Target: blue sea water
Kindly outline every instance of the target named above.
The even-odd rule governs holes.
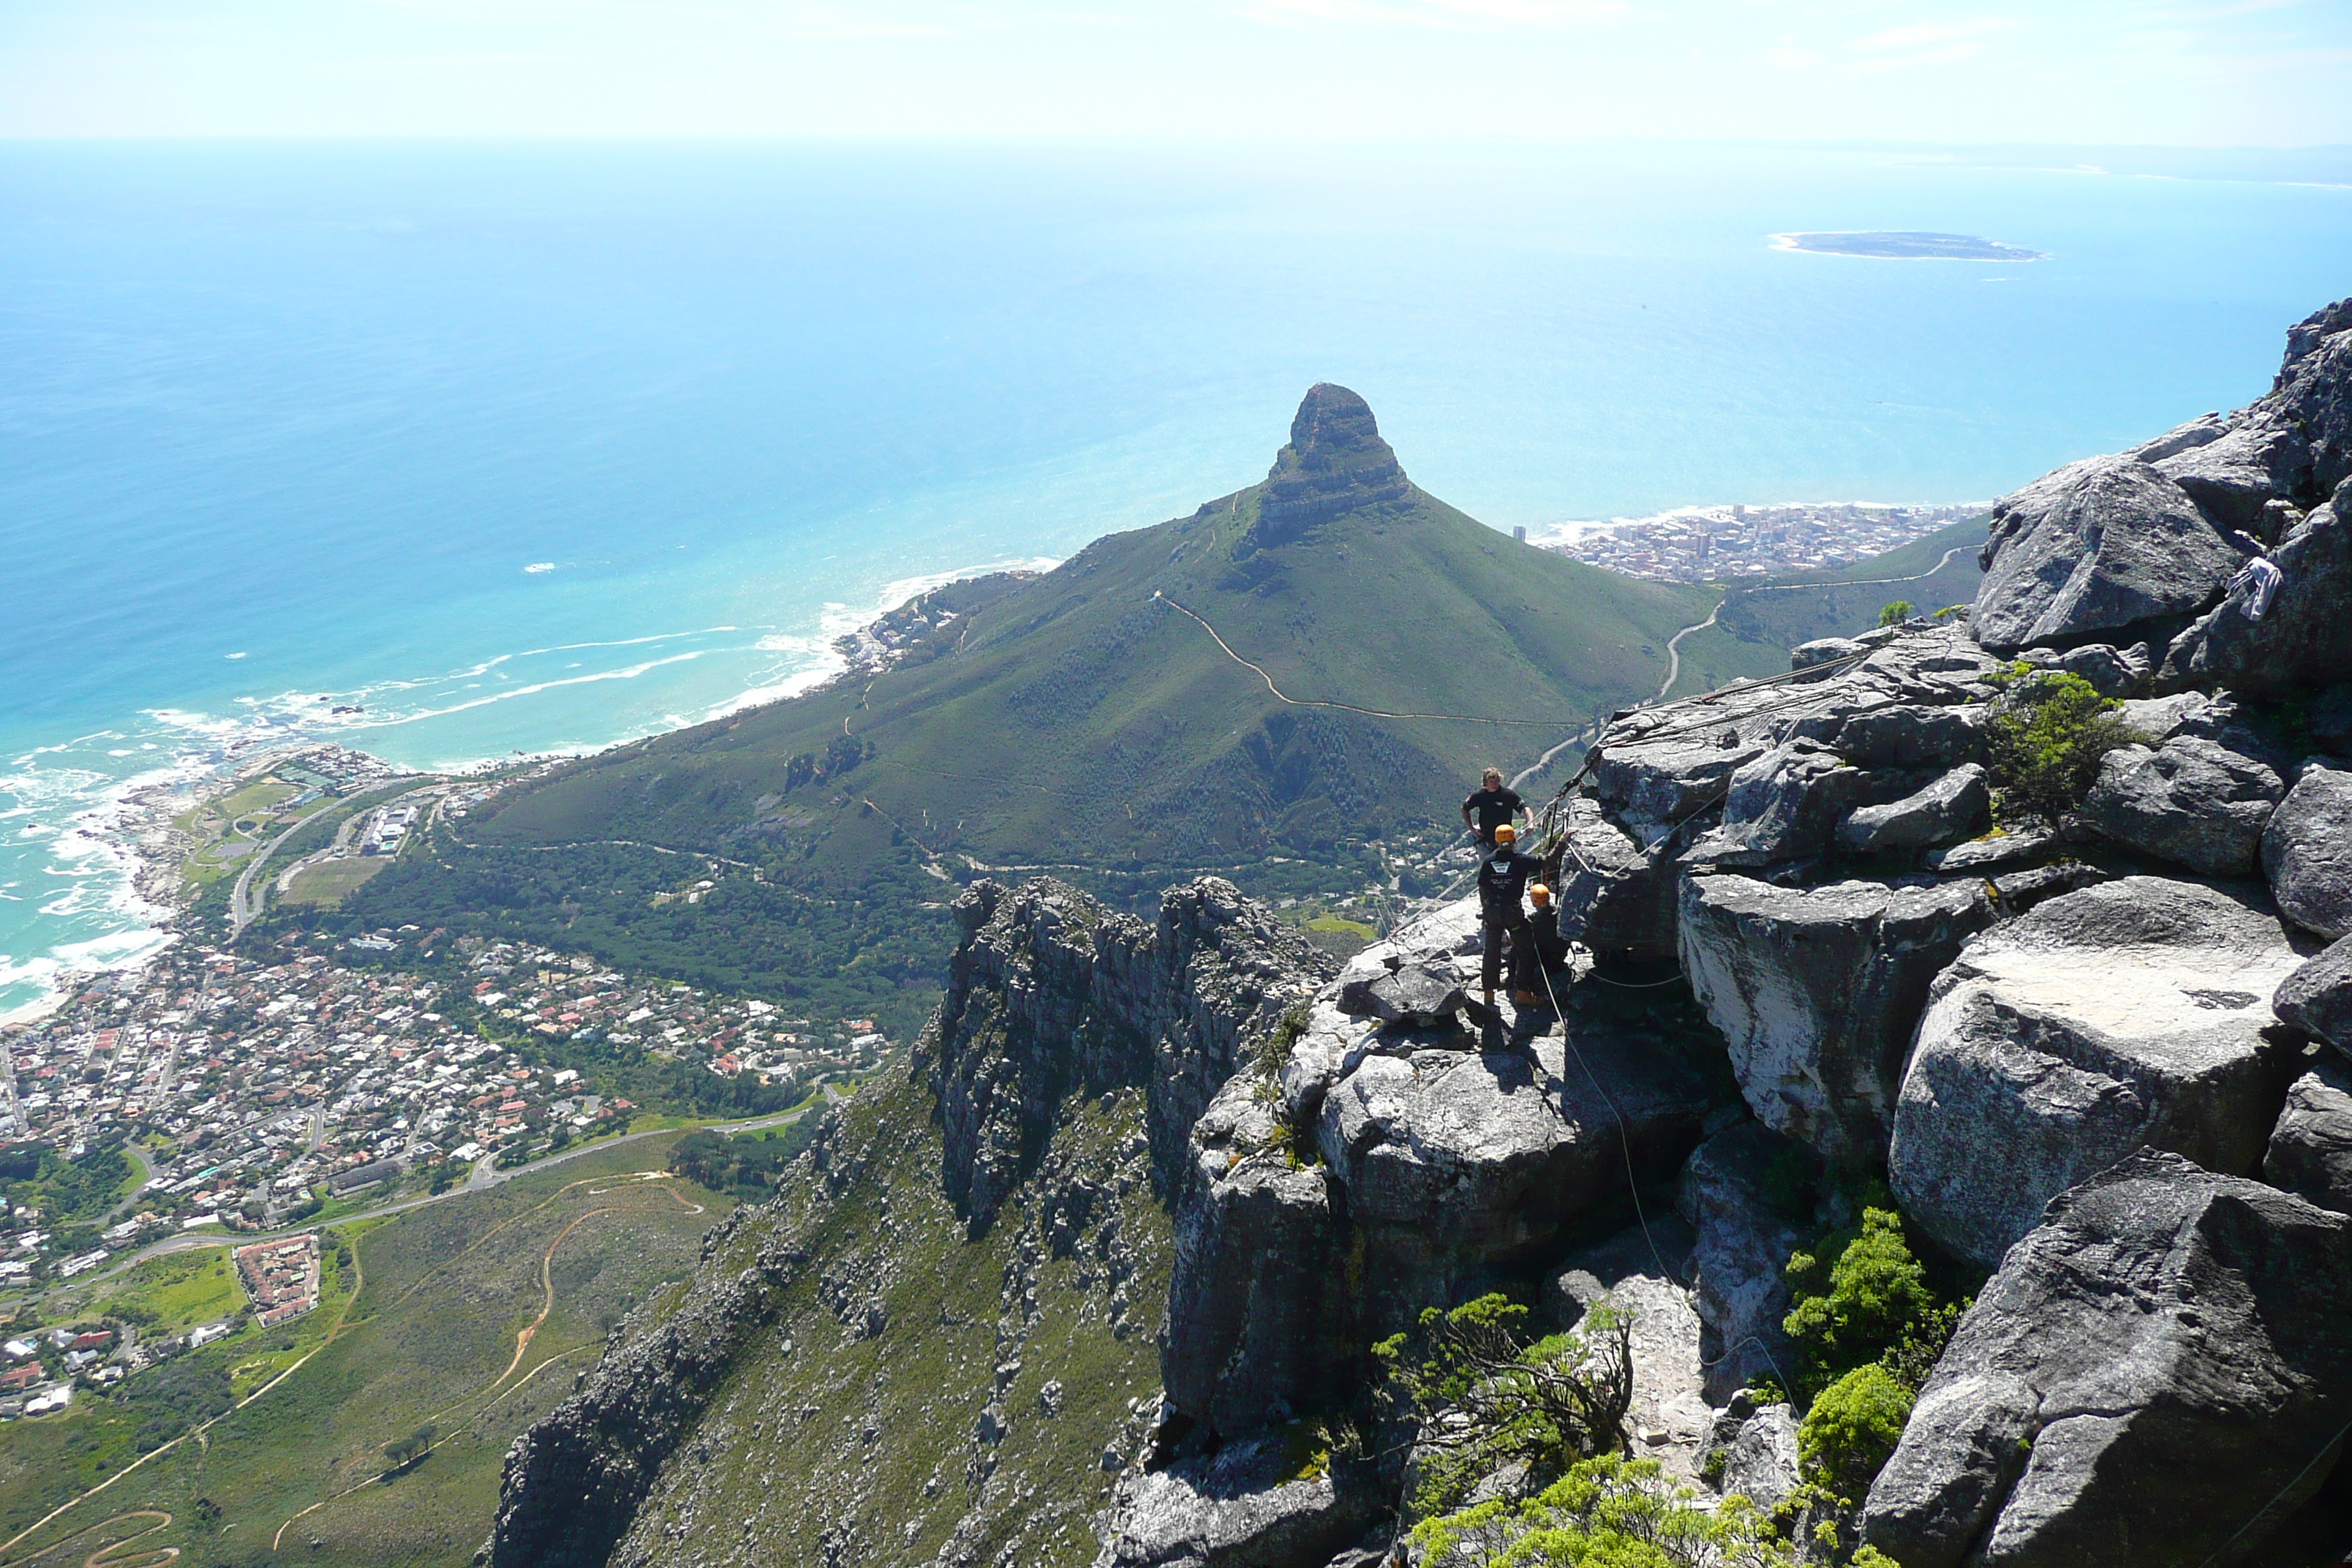
[[[604,743],[704,718],[823,673],[829,637],[931,574],[1062,555],[1099,533],[1151,523],[1260,478],[1306,385],[1333,379],[1365,393],[1417,481],[1498,528],[1737,500],[1976,500],[2265,390],[2288,322],[2352,288],[2352,189],[2281,161],[2203,157],[2189,178],[2104,173],[2064,156],[1680,146],[1217,149],[833,144],[10,144],[0,155],[0,1016],[38,1003],[58,969],[132,962],[159,940],[110,832],[131,789],[217,768],[238,747],[322,734],[415,766]],[[2048,254],[2031,264],[1875,261],[1772,249],[1778,231],[1927,228],[1986,236]]]

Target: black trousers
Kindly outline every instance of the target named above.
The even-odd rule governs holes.
[[[1512,972],[1516,984],[1519,972],[1519,953],[1525,945],[1526,923],[1525,919],[1510,920],[1499,915],[1488,915],[1483,921],[1482,986],[1486,990],[1495,990],[1500,983],[1507,941],[1512,956]]]

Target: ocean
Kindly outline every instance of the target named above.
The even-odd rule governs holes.
[[[1150,524],[1261,478],[1307,385],[1331,379],[1365,394],[1416,481],[1499,529],[1731,501],[1974,500],[2266,389],[2289,322],[2352,288],[2352,194],[2338,155],[2203,155],[2178,171],[2075,153],[1680,146],[1234,147],[754,143],[17,143],[0,148],[0,1016],[38,1006],[60,971],[133,963],[163,940],[114,829],[132,790],[214,772],[239,748],[323,736],[416,767],[601,745],[704,719],[823,678],[832,637],[941,574],[1060,558],[1100,533]],[[2036,262],[1890,260],[1776,249],[1776,233],[1851,229],[1948,230],[2044,252]]]

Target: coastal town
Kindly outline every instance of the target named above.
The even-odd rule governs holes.
[[[36,1417],[69,1406],[76,1386],[104,1386],[240,1329],[272,1330],[313,1312],[326,1286],[320,1227],[375,1209],[483,1184],[496,1172],[636,1128],[786,1107],[880,1066],[893,1044],[871,1019],[795,1013],[772,1000],[628,973],[576,951],[410,926],[351,932],[244,929],[267,897],[293,903],[329,897],[394,860],[425,825],[458,821],[500,787],[496,781],[409,774],[339,746],[311,746],[251,761],[196,798],[170,802],[177,853],[164,861],[187,889],[238,878],[228,929],[182,918],[178,939],[141,967],[64,976],[47,1013],[0,1025],[0,1323],[7,1323],[0,1419]],[[218,1279],[220,1314],[163,1333],[110,1308],[96,1287],[135,1261],[192,1248],[235,1262]],[[208,867],[205,852],[225,843],[251,850]],[[707,879],[673,896],[698,899]]]
[[[1643,579],[1693,583],[1834,569],[1885,552],[1985,511],[1986,504],[1891,505],[1858,502],[1690,508],[1639,519],[1570,522],[1528,531],[1527,542],[1595,566]]]

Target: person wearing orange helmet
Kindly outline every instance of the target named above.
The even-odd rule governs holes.
[[[1494,851],[1480,866],[1477,878],[1483,934],[1482,983],[1485,1005],[1492,1010],[1507,940],[1516,949],[1519,929],[1525,924],[1524,890],[1537,866],[1535,860],[1517,850],[1517,826],[1506,819],[1493,829]],[[1515,1002],[1525,1006],[1533,998],[1517,986],[1515,973]]]
[[[1529,886],[1528,898],[1534,908],[1517,933],[1513,955],[1514,988],[1531,993],[1544,984],[1543,975],[1564,969],[1568,964],[1569,942],[1559,931],[1559,914],[1549,888],[1539,883]]]

